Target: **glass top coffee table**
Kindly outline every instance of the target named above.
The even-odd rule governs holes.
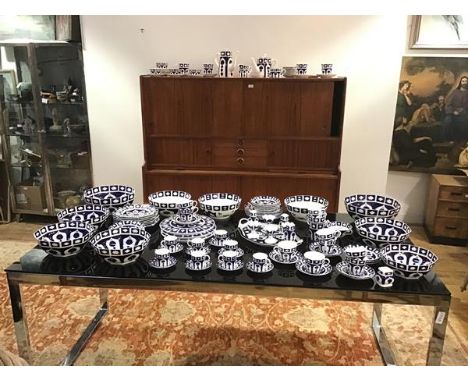
[[[152,268],[148,263],[161,240],[159,229],[154,229],[150,242],[143,254],[135,263],[124,266],[108,264],[89,248],[78,255],[63,260],[50,256],[38,247],[32,249],[6,269],[19,355],[30,361],[30,343],[26,317],[21,296],[21,284],[34,284],[99,288],[101,308],[63,361],[62,365],[72,365],[108,310],[107,289],[146,289],[263,296],[365,302],[374,304],[372,327],[384,363],[388,365],[395,364],[395,356],[390,346],[381,322],[382,304],[400,304],[434,306],[433,327],[426,360],[427,365],[440,365],[451,298],[450,292],[433,270],[418,280],[407,280],[396,277],[393,286],[389,288],[381,288],[372,280],[353,280],[339,273],[334,266],[342,260],[340,256],[329,258],[334,272],[325,276],[310,276],[297,271],[294,265],[274,264],[275,268],[267,274],[256,274],[244,268],[234,272],[221,271],[217,267],[218,248],[211,247],[212,268],[204,271],[185,270],[185,250],[174,256],[179,260],[174,267],[164,270]],[[229,222],[217,225],[229,232],[229,236],[239,241],[239,245],[245,252],[243,258],[244,264],[251,260],[254,252],[270,253],[271,248],[261,247],[243,239],[236,229],[238,220],[245,215],[238,211]],[[308,225],[296,221],[297,232],[304,241],[298,248],[301,253],[307,251],[311,240]],[[354,233],[339,239],[341,246],[360,242],[359,236]],[[344,214],[329,214],[327,219],[352,222],[351,218]],[[371,266],[376,268],[384,263],[378,263]]]

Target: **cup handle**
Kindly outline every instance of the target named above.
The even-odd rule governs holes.
[[[329,258],[325,258],[323,262],[323,265],[329,265],[330,263],[330,259]]]
[[[193,200],[191,201],[192,203],[192,207],[196,207],[197,205],[197,201]]]
[[[192,207],[192,213],[195,214],[199,211],[198,207]]]
[[[207,254],[206,253],[203,257],[203,260],[210,260],[211,259],[209,255]]]
[[[246,218],[241,218],[238,223],[241,227],[242,226],[246,224],[248,223],[246,222],[250,221]]]
[[[388,280],[390,280],[386,283],[390,284],[394,283],[394,277],[389,277]]]

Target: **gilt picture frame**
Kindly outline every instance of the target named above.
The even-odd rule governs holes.
[[[409,49],[460,50],[468,50],[468,14],[466,15],[415,15],[409,17],[411,22],[409,39]]]

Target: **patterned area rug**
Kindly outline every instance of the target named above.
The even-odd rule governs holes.
[[[382,365],[381,359],[370,327],[372,308],[371,304],[211,294],[129,290],[112,290],[109,294],[110,311],[78,359],[76,365]],[[99,305],[96,290],[39,286],[28,286],[23,288],[25,305],[31,337],[34,365],[58,365],[93,316]],[[432,309],[424,307],[387,306],[383,316],[390,340],[396,351],[397,363],[407,365],[424,365],[431,328]],[[7,350],[17,353],[5,275],[0,273],[0,342]],[[465,345],[455,334],[449,321],[444,351],[443,365],[467,365],[468,359]],[[2,269],[31,247],[31,243],[12,242],[9,246],[2,245],[0,256]]]

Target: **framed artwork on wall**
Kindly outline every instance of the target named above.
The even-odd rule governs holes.
[[[414,49],[468,49],[468,15],[416,15],[411,17],[411,25],[409,43],[409,48]]]
[[[393,134],[389,169],[395,171],[406,171],[448,174],[463,174],[459,171],[468,167],[466,156],[468,152],[468,57],[403,57],[397,99],[393,129]]]

